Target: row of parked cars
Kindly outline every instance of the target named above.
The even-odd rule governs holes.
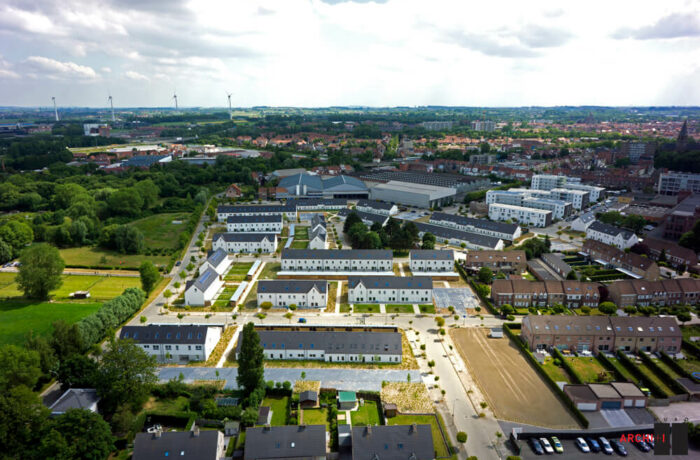
[[[581,437],[576,438],[575,444],[580,451],[586,453],[596,453],[601,452],[607,455],[612,455],[614,452],[621,456],[627,456],[628,453],[625,447],[620,441],[613,439],[608,440],[606,437],[589,437],[585,438]],[[543,437],[541,438],[530,438],[529,443],[534,453],[538,455],[558,453],[564,453],[563,447],[560,441],[555,435],[550,438]],[[647,441],[639,440],[633,443],[643,452],[648,452],[654,448],[654,444],[653,440]]]

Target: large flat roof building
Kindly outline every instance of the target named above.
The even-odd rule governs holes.
[[[376,200],[423,208],[431,208],[446,205],[454,201],[456,194],[456,190],[452,188],[443,187],[431,185],[394,181],[393,180],[383,184],[377,184],[370,189],[370,196],[372,200]]]

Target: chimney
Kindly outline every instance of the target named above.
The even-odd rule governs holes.
[[[372,434],[371,425],[367,425],[366,428],[366,433],[367,435],[371,435]]]
[[[154,439],[160,439],[162,435],[162,431],[161,429],[157,429],[154,433]]]
[[[193,437],[199,437],[200,433],[200,431],[199,427],[195,425],[194,429],[193,430]]]
[[[417,425],[418,424],[414,423],[413,422],[411,432],[412,434],[417,432]]]

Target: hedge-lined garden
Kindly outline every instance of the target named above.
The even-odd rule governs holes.
[[[99,310],[83,319],[77,324],[81,338],[85,347],[89,347],[99,342],[107,335],[108,331],[116,329],[120,325],[127,320],[140,309],[146,299],[145,293],[140,288],[128,288],[119,296],[102,304],[102,306]]]

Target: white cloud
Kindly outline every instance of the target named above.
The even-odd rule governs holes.
[[[125,77],[129,79],[134,80],[148,81],[149,79],[148,77],[144,75],[134,71],[129,70],[131,71],[126,71],[124,74]]]
[[[68,78],[91,79],[97,78],[97,74],[91,67],[77,64],[73,62],[63,62],[53,59],[41,56],[30,56],[25,60],[25,64],[34,69],[38,72],[50,78]]]
[[[101,70],[104,73],[111,73],[112,71],[113,70],[109,67],[105,66],[106,67],[101,67],[100,71]]]

